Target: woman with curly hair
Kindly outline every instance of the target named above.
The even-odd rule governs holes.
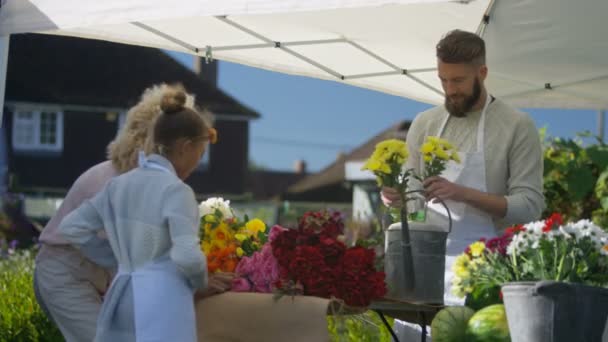
[[[138,163],[138,152],[142,150],[146,153],[151,153],[153,148],[152,133],[154,125],[161,113],[161,102],[165,93],[184,89],[180,86],[161,84],[145,90],[139,102],[128,111],[125,125],[116,138],[108,146],[108,160],[94,166],[83,173],[72,186],[57,212],[48,223],[40,236],[41,248],[37,256],[34,277],[34,287],[38,301],[47,314],[58,326],[67,341],[92,341],[96,333],[96,326],[104,295],[110,284],[116,269],[116,260],[108,247],[107,240],[95,240],[97,245],[90,248],[77,249],[61,236],[58,228],[64,217],[100,191],[108,181],[137,167]],[[194,109],[194,97],[186,93],[185,107]],[[201,112],[202,119],[211,127],[212,120],[209,113]],[[85,251],[97,250],[96,255],[84,255]]]
[[[98,321],[95,341],[127,342],[132,341],[196,341],[196,329],[193,293],[207,289],[207,270],[206,259],[200,248],[198,236],[200,221],[198,206],[192,189],[183,182],[196,168],[209,143],[215,139],[214,130],[206,124],[198,111],[184,107],[186,96],[184,90],[173,90],[164,94],[161,104],[162,113],[154,124],[152,153],[147,156],[141,154],[136,168],[108,181],[102,190],[64,218],[59,227],[61,235],[94,261],[105,262],[105,254],[114,254],[118,264],[118,272],[104,300]],[[100,231],[107,235],[108,247],[100,248],[102,240],[99,236]]]

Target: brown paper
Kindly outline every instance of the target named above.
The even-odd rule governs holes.
[[[329,335],[326,317],[330,300],[321,298],[304,296],[285,296],[276,301],[272,294],[227,292],[223,294],[210,297],[196,302],[197,329],[199,342],[236,342],[240,341],[255,342],[289,341],[294,342],[324,342],[329,341]]]

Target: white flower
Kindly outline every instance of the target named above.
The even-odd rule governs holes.
[[[524,227],[528,233],[529,232],[535,234],[541,234],[543,233],[542,230],[543,229],[545,225],[545,221],[536,221],[524,225]]]
[[[220,197],[212,197],[200,203],[199,208],[200,216],[202,217],[209,214],[215,214],[218,209],[221,213],[223,219],[229,219],[234,217],[232,210],[230,207],[230,201],[224,199]]]

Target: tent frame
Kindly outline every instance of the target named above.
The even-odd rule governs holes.
[[[215,16],[214,18],[236,29],[261,41],[263,43],[241,45],[211,46],[197,47],[170,35],[142,22],[130,22],[133,26],[164,39],[185,49],[196,55],[203,56],[209,63],[213,58],[214,52],[254,49],[276,48],[324,72],[333,78],[340,81],[378,77],[401,75],[406,77],[427,89],[441,96],[445,95],[443,91],[419,78],[415,74],[435,71],[437,67],[419,68],[411,68],[401,67],[391,62],[367,48],[345,38],[291,41],[275,41],[225,16]],[[311,45],[327,45],[329,44],[347,44],[378,62],[391,69],[391,71],[345,75],[311,58],[305,56],[295,51],[292,47]],[[558,84],[548,82],[541,85],[513,79],[505,75],[493,73],[494,77],[520,84],[528,89],[507,94],[500,96],[506,99],[537,92],[552,91],[574,96],[601,103],[605,101],[596,97],[582,94],[565,88],[569,86],[584,82],[608,79],[608,75],[602,75],[588,79],[584,79]],[[9,43],[9,36],[0,37],[0,127],[1,127],[4,104]],[[490,23],[496,0],[491,0],[479,23],[476,33],[483,37],[487,27]],[[605,109],[601,108],[598,112],[598,135],[603,141],[605,125]]]

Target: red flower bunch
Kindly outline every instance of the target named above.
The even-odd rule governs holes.
[[[484,242],[486,249],[490,252],[495,252],[501,255],[505,256],[506,254],[508,245],[512,242],[513,236],[519,232],[527,230],[521,225],[515,225],[517,226],[510,227],[506,229],[504,235],[500,236],[487,240],[486,238],[482,238],[478,241]],[[471,255],[470,247],[465,248],[465,253]]]
[[[545,220],[545,224],[542,230],[545,234],[551,231],[554,227],[558,227],[562,225],[563,221],[562,216],[558,213],[553,213],[549,218]]]
[[[308,212],[299,221],[298,229],[287,229],[280,232],[271,241],[272,251],[279,264],[280,279],[275,285],[279,290],[292,294],[294,288],[299,290],[302,294],[327,298],[335,297],[344,300],[346,304],[354,306],[368,306],[373,299],[381,298],[386,293],[385,274],[374,269],[375,251],[361,247],[348,248],[337,238],[343,233],[344,225],[341,215],[335,212],[322,211],[320,212]]]

